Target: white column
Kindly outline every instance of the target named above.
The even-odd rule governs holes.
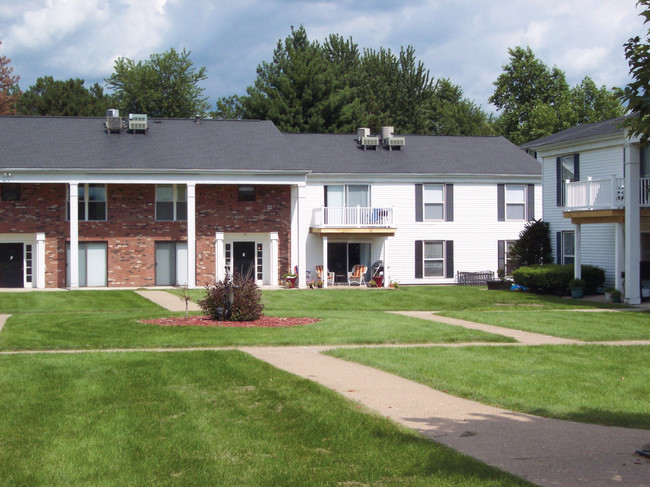
[[[581,224],[575,224],[574,259],[574,279],[581,279],[581,248],[582,244],[581,231]]]
[[[389,283],[390,284],[388,281],[388,272],[387,249],[387,243],[388,237],[384,237],[383,241],[382,242],[382,258],[384,267],[383,280],[383,287],[388,287]]]
[[[270,240],[270,253],[269,257],[270,269],[270,280],[269,285],[275,286],[279,285],[278,267],[279,253],[279,234],[276,232],[272,232],[269,234]]]
[[[297,242],[298,248],[299,288],[307,288],[306,246],[308,233],[309,230],[308,225],[303,225],[301,221],[302,216],[302,212],[306,210],[305,197],[306,199],[306,186],[303,184],[298,186],[298,225],[299,233],[298,231],[299,238]]]
[[[45,233],[36,233],[36,245],[32,255],[35,257],[34,273],[35,287],[40,289],[45,288]]]
[[[615,289],[621,291],[623,282],[621,275],[625,267],[624,254],[624,227],[623,223],[615,223],[615,268],[614,285]]]
[[[195,183],[188,183],[187,186],[187,267],[187,287],[191,289],[196,287],[196,215],[195,192]]]
[[[625,196],[625,297],[625,304],[641,304],[640,287],[640,194],[640,152],[638,144],[626,143],[625,170],[625,184],[624,188]]]
[[[78,226],[78,183],[70,183],[69,187],[70,239],[70,250],[69,261],[70,279],[69,288],[79,288],[79,258],[78,245],[79,241]]]
[[[328,238],[325,234],[322,237],[322,252],[323,274],[322,278],[323,284],[323,288],[327,288],[328,275],[329,269],[327,264],[328,262]]]
[[[224,239],[224,232],[216,232],[215,235],[215,279],[217,282],[222,281],[225,277],[225,262]]]

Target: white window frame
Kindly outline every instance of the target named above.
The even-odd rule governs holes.
[[[505,216],[505,221],[525,221],[527,216],[527,186],[524,184],[506,184],[504,190]],[[514,207],[521,208],[521,218],[511,218],[509,209],[514,208]],[[513,199],[514,191],[516,189],[521,191],[521,200],[517,199]]]
[[[445,221],[446,185],[442,183],[427,183],[422,185],[422,217],[423,221]],[[431,207],[435,206],[440,208],[440,218],[427,218],[427,206]],[[434,193],[430,192],[434,188],[439,189],[440,201],[435,200],[431,197]],[[429,193],[426,189],[430,189]]]
[[[343,187],[343,207],[351,207],[349,203],[349,193],[350,187],[363,187],[367,188],[367,195],[366,208],[371,206],[371,184],[345,184],[343,185],[339,184],[336,185],[327,185],[328,192],[330,188]],[[327,207],[333,207],[328,198],[328,203]]]
[[[445,241],[423,241],[422,250],[423,253],[422,258],[422,263],[423,267],[422,274],[423,278],[444,278],[445,276],[446,256]],[[440,245],[441,249],[441,257],[435,257],[427,258],[427,246],[433,244]],[[427,273],[427,262],[441,262],[441,273],[433,275]]]
[[[562,250],[561,248],[562,256],[562,264],[573,264],[575,261],[575,231],[562,231]],[[571,254],[566,253],[566,237],[570,234],[573,238],[573,253]],[[570,262],[567,262],[567,257],[570,258]]]
[[[576,170],[575,161],[575,154],[568,154],[560,157],[561,161],[561,174],[555,176],[561,178],[561,200],[562,206],[566,206],[566,180],[569,179],[569,181],[575,181],[575,174]],[[572,178],[565,178],[565,168],[569,165],[564,162],[566,161],[571,165],[572,169]]]
[[[83,204],[83,211],[79,211],[78,216],[78,221],[107,221],[107,214],[108,206],[107,202],[108,198],[108,184],[88,183],[80,183],[78,186],[78,203],[79,205]],[[102,219],[88,219],[89,211],[89,204],[94,202],[100,202],[104,204],[104,214]],[[104,190],[104,200],[97,200],[89,201],[88,196],[90,186],[103,186]],[[69,190],[70,186],[66,184],[66,221],[70,221],[70,207],[69,209],[70,197]]]
[[[187,192],[186,185],[182,184],[157,184],[155,188],[155,221],[187,221]],[[158,203],[172,203],[172,219],[163,219],[159,218]],[[167,187],[171,186],[172,192],[172,201],[159,201],[158,189],[164,186]],[[185,203],[185,218],[181,218],[179,215],[179,203]],[[179,187],[183,187],[185,190],[185,199],[183,200],[179,199]]]

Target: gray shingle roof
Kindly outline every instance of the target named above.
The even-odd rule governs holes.
[[[185,119],[149,120],[149,130],[146,135],[123,132],[109,135],[105,132],[103,118],[52,117],[0,117],[0,168],[10,169],[119,170],[152,170],[311,171],[315,173],[438,174],[539,175],[541,171],[539,163],[502,137],[406,136],[406,146],[401,150],[388,151],[384,149],[363,151],[357,143],[355,135],[315,134],[288,134],[279,132],[272,122],[249,120],[203,120],[199,123]]]
[[[521,145],[521,149],[533,149],[538,147],[589,138],[602,136],[619,133],[624,134],[623,122],[630,116],[626,116],[593,123],[579,125],[557,133],[547,136],[538,139]]]
[[[388,174],[394,173],[405,174],[442,174],[537,175],[541,174],[541,166],[536,160],[502,137],[432,136],[410,135],[405,136],[406,144],[401,150],[371,149],[364,151],[357,143],[355,135],[316,134],[286,134],[292,145],[299,154],[305,158],[306,166],[315,173],[365,173]]]

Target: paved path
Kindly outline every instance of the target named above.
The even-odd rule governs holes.
[[[136,293],[162,307],[175,312],[184,312],[186,309],[185,299],[174,294],[164,291],[159,291],[137,290]],[[191,301],[188,304],[188,311],[200,311],[201,309],[195,302]]]
[[[7,320],[11,315],[7,314],[0,314],[0,332],[1,332],[3,327]]]
[[[650,431],[593,425],[548,419],[508,411],[452,396],[391,374],[369,367],[326,356],[320,353],[325,347],[247,347],[242,350],[281,369],[319,383],[391,419],[416,430],[428,437],[482,461],[517,475],[542,486],[650,486],[650,464],[633,453],[650,442]]]

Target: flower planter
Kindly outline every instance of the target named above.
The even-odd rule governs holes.
[[[377,285],[377,287],[383,287],[383,281],[384,277],[382,276],[375,276],[373,279]]]
[[[571,294],[572,298],[582,298],[584,294],[584,288],[580,287],[576,287],[572,289],[571,290]]]
[[[512,286],[513,283],[510,281],[504,281],[497,280],[493,281],[486,281],[488,290],[510,290]]]
[[[287,277],[286,280],[289,284],[290,289],[291,288],[295,288],[295,285],[297,277]]]

